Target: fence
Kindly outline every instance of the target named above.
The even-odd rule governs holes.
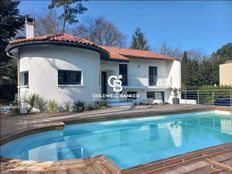
[[[181,93],[181,103],[186,104],[201,104],[208,105],[223,106],[227,106],[232,107],[232,90],[182,90]]]

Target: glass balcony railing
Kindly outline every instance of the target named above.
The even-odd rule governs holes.
[[[172,79],[169,77],[170,78],[166,78],[158,76],[142,76],[131,75],[127,76],[124,76],[122,80],[122,82],[123,86],[128,87],[171,87],[172,85]]]

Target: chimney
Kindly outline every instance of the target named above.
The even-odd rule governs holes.
[[[30,38],[34,37],[34,32],[35,20],[33,18],[27,17],[25,19],[25,24],[26,34],[26,38]]]

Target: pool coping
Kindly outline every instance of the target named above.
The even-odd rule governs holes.
[[[151,117],[160,116],[164,115],[169,114],[170,116],[174,114],[183,113],[195,112],[208,111],[215,110],[215,108],[208,106],[209,107],[199,108],[188,108],[180,110],[171,110],[165,111],[167,110],[159,111],[136,112],[128,113],[129,112],[121,113],[117,113],[95,117],[87,117],[79,118],[65,119],[61,121],[54,122],[48,123],[34,127],[30,128],[26,128],[16,132],[7,135],[1,136],[0,137],[0,146],[5,144],[9,142],[10,141],[20,138],[24,136],[46,131],[51,130],[56,130],[63,129],[65,125],[75,124],[80,123],[85,123],[94,122],[107,121],[134,118]]]
[[[179,155],[160,160],[133,167],[127,168],[129,169],[120,170],[113,162],[102,155],[91,157],[87,159],[98,159],[99,156],[105,159],[102,161],[107,161],[109,169],[106,170],[111,170],[111,166],[113,171],[109,171],[113,174],[116,173],[130,174],[128,173],[135,174],[140,173],[149,172],[148,168],[152,167],[152,171],[155,171],[155,173],[163,172],[170,168],[182,165],[188,164],[197,160],[204,160],[216,155],[221,155],[217,151],[221,152],[228,151],[228,147],[232,152],[232,142],[230,143],[224,144],[203,149],[198,150],[184,154]],[[88,117],[90,118],[78,118],[74,120],[66,120],[62,122],[57,122],[51,123],[47,125],[35,128],[22,130],[16,134],[1,137],[0,144],[4,144],[8,142],[23,136],[35,133],[50,130],[64,129],[65,124],[83,123],[88,122],[93,122],[111,120],[130,118],[136,118],[140,117],[141,119],[141,114],[146,115],[143,117],[156,116],[160,116],[166,114],[171,114],[182,113],[204,111],[217,110],[228,111],[232,113],[231,109],[227,110],[227,109],[211,107],[204,107],[206,108],[191,109],[187,108],[180,111],[173,111],[153,112],[155,111],[147,112],[137,112],[132,114],[128,113],[118,115],[117,113],[110,116],[110,117],[105,115],[101,117],[94,118]],[[8,159],[0,157],[0,161],[7,161],[7,163],[13,160],[20,161],[24,163],[30,162],[26,160]],[[76,160],[70,160],[74,163],[76,162],[78,163],[80,159],[74,159]],[[43,162],[38,162],[39,166],[43,165]],[[96,163],[101,166],[101,161]],[[62,164],[59,168],[63,170]],[[71,161],[69,160],[61,160],[64,161]],[[12,167],[11,171],[15,170]],[[213,153],[206,153],[211,152]],[[35,164],[35,162],[32,163]],[[21,168],[22,170],[22,165]]]

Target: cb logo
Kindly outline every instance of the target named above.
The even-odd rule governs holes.
[[[110,87],[112,87],[114,92],[121,92],[123,88],[122,87],[122,81],[119,79],[122,79],[122,76],[121,75],[117,76],[115,75],[113,75],[108,78],[108,83]]]

